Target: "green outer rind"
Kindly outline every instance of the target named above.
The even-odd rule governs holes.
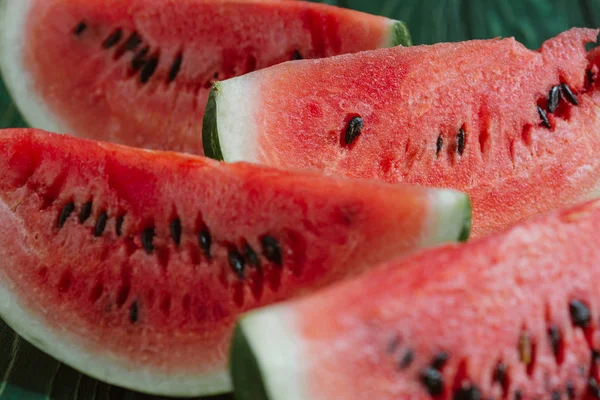
[[[210,92],[203,120],[202,133],[203,148],[206,157],[212,158],[220,161],[224,160],[219,139],[217,120],[217,98],[220,93],[220,83],[216,82],[213,86]]]
[[[230,372],[234,387],[235,395],[236,400],[270,400],[263,382],[263,377],[257,360],[252,349],[247,340],[241,324],[238,324],[234,334],[230,352]]]
[[[409,47],[407,46],[412,46],[412,39],[408,27],[405,22],[399,21],[394,21],[390,28],[391,31],[388,46],[391,47],[400,46],[398,45]]]
[[[463,220],[463,224],[461,232],[458,238],[458,242],[467,242],[470,237],[472,225],[472,204],[469,196],[464,196],[466,197],[465,202],[465,211],[466,209],[465,217]]]

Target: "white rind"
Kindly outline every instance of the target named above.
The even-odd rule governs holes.
[[[68,127],[63,125],[60,121],[56,120],[44,102],[35,90],[32,79],[24,62],[23,51],[26,39],[25,30],[27,17],[33,4],[33,0],[0,0],[0,69],[4,82],[8,89],[14,102],[23,116],[30,126],[54,132],[69,132]]]
[[[55,326],[51,328],[43,322],[41,306],[34,311],[24,305],[21,298],[17,296],[15,284],[2,273],[4,268],[0,266],[0,316],[19,334],[35,346],[68,365],[104,382],[134,390],[155,394],[184,397],[225,393],[230,391],[232,387],[229,375],[225,368],[218,373],[199,376],[195,374],[166,376],[159,371],[143,370],[108,352],[99,350],[91,352],[80,344],[86,339],[74,334],[72,328]],[[4,201],[0,203],[0,214],[5,222],[0,228],[0,235],[11,238],[23,248],[23,252],[30,253],[31,249],[26,247],[26,233],[20,222]],[[9,259],[4,249],[0,249],[0,259]],[[203,355],[198,355],[200,360]]]
[[[396,39],[396,24],[401,22],[401,21],[393,19],[389,19],[387,22],[388,28],[388,35],[387,35],[379,46],[379,48],[388,48],[393,47],[399,45],[395,43]]]
[[[295,334],[296,326],[292,309],[283,305],[268,307],[268,311],[256,312],[250,314],[241,320],[240,325],[245,338],[255,357],[262,376],[263,383],[269,399],[304,400],[311,398],[307,390],[303,367],[305,364],[302,357],[305,353],[302,348],[302,339]]]
[[[471,209],[469,197],[466,194],[452,190],[438,189],[440,190],[432,190],[430,194],[430,202],[432,210],[429,214],[427,223],[430,228],[423,239],[422,246],[426,248],[448,242],[452,242],[458,240],[463,232],[467,219],[471,217]]]
[[[225,161],[230,162],[244,161],[249,162],[258,162],[258,145],[257,141],[258,131],[257,111],[261,102],[258,75],[253,72],[244,76],[227,80],[219,83],[219,87],[216,99],[216,119],[221,151]]]

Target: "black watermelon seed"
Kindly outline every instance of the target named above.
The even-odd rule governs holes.
[[[174,81],[179,73],[181,68],[183,57],[183,56],[180,52],[176,57],[170,69],[168,78],[168,82],[170,83]]]
[[[598,352],[598,350],[593,349],[592,352],[591,356],[592,368],[594,368],[596,363],[598,363],[598,362],[600,358],[600,352]]]
[[[466,134],[465,132],[461,127],[458,132],[457,139],[457,151],[459,155],[462,155],[464,151],[466,143]]]
[[[203,228],[199,233],[198,236],[199,244],[204,253],[205,253],[206,257],[210,258],[211,256],[211,250],[212,238],[210,233],[207,228]]]
[[[154,250],[154,246],[153,242],[155,234],[155,229],[152,227],[144,230],[142,234],[142,244],[145,250],[148,254],[152,254],[153,250]]]
[[[346,145],[350,145],[360,136],[361,132],[364,127],[364,122],[362,118],[357,116],[351,119],[348,123],[346,129],[344,138]]]
[[[555,390],[552,392],[552,396],[551,400],[561,400],[561,393],[559,391]]]
[[[440,156],[439,155],[443,147],[443,138],[441,134],[440,134],[437,139],[436,144],[436,156]]]
[[[99,216],[94,230],[94,236],[96,237],[100,237],[104,233],[106,226],[108,218],[107,212],[103,211]]]
[[[588,390],[591,395],[596,399],[600,399],[600,386],[597,381],[594,377],[590,377],[588,381]]]
[[[591,314],[589,309],[587,305],[580,301],[575,299],[569,303],[569,308],[571,319],[573,325],[581,328],[585,328],[589,327],[591,319]]]
[[[121,28],[116,29],[111,35],[110,34],[102,44],[103,48],[108,49],[114,46],[119,43],[122,38],[123,32]]]
[[[401,342],[400,337],[397,335],[395,335],[391,341],[389,343],[387,348],[387,352],[390,354],[394,354],[399,347]]]
[[[548,330],[548,333],[550,340],[553,352],[556,358],[557,357],[558,357],[560,349],[561,342],[562,340],[561,333],[558,327],[554,326],[550,326]]]
[[[588,84],[591,86],[594,82],[594,76],[592,71],[588,69],[587,72],[587,76]]]
[[[572,104],[577,106],[579,103],[578,99],[567,84],[564,83],[560,85],[562,93],[566,100],[570,102]]]
[[[444,384],[443,377],[440,371],[436,369],[429,367],[424,370],[421,374],[421,381],[431,396],[436,397],[442,394],[444,390]]]
[[[132,303],[129,312],[129,318],[131,323],[134,324],[138,321],[139,315],[139,307],[137,301]]]
[[[137,32],[133,32],[129,37],[125,43],[123,47],[124,51],[132,51],[136,50],[138,46],[142,43],[142,39],[141,38],[138,34]]]
[[[150,49],[149,47],[145,47],[139,51],[133,58],[131,62],[131,67],[134,72],[136,72],[140,70],[146,63],[147,62],[146,57]]]
[[[551,128],[551,125],[549,121],[546,113],[542,108],[538,106],[537,108],[539,116],[544,126],[549,129]]]
[[[523,396],[521,391],[520,390],[516,390],[514,396],[514,400],[522,400],[522,398]]]
[[[176,245],[179,246],[181,242],[182,228],[181,221],[178,217],[171,222],[170,226],[170,230],[172,238]]]
[[[84,33],[87,28],[87,24],[83,21],[82,20],[73,30],[73,34],[76,34],[74,35],[79,36]]]
[[[302,54],[296,49],[293,54],[292,59],[293,60],[302,60],[303,58]]]
[[[119,238],[122,234],[122,226],[124,222],[124,215],[121,215],[117,218],[116,223],[116,233]]]
[[[548,110],[550,113],[554,113],[558,107],[559,106],[560,98],[560,88],[557,84],[557,86],[552,87],[549,93],[547,101],[548,105]]]
[[[260,265],[260,261],[257,254],[253,249],[247,242],[244,247],[244,257],[248,264],[254,267],[259,267]]]
[[[456,400],[481,400],[481,392],[476,386],[472,385],[466,385],[468,386],[463,386],[458,389],[454,394],[453,399]]]
[[[127,51],[131,52],[135,51],[142,42],[141,38],[137,32],[133,32],[117,50],[114,55],[114,60],[119,60]]]
[[[493,376],[493,380],[499,384],[504,388],[506,386],[506,382],[507,374],[506,376],[507,369],[506,365],[504,363],[500,362],[501,363],[498,363],[494,371]]]
[[[147,83],[154,74],[158,66],[158,61],[159,63],[158,57],[154,56],[149,59],[142,68],[140,75],[140,82],[143,84]]]
[[[432,361],[431,366],[433,368],[441,371],[443,369],[449,358],[448,354],[445,352],[438,352],[434,357]]]
[[[571,382],[567,382],[566,387],[566,391],[568,398],[572,400],[573,399],[576,397],[576,390],[574,384]]]
[[[58,228],[62,228],[71,214],[72,214],[75,209],[75,205],[74,202],[68,202],[63,208],[59,216],[58,221]]]
[[[402,369],[406,369],[407,368],[411,365],[415,358],[415,355],[413,350],[411,349],[407,349],[401,358],[399,363],[399,367]]]
[[[274,237],[266,235],[268,236],[263,237],[262,241],[263,251],[264,256],[271,262],[278,266],[282,266],[282,258],[280,246],[277,240]]]
[[[79,219],[80,223],[83,223],[91,216],[93,204],[91,200],[83,205],[81,210],[80,212]]]
[[[240,279],[244,279],[245,275],[245,263],[244,259],[240,253],[236,250],[230,250],[228,254],[229,263],[232,268],[234,272]]]

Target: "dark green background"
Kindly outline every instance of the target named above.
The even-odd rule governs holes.
[[[537,48],[545,40],[573,26],[600,27],[600,0],[361,0],[327,0],[328,3],[388,16],[406,21],[412,33],[415,44],[427,44],[444,41],[457,41],[475,38],[491,38],[501,36],[514,36],[530,48]],[[156,398],[127,391],[100,383],[84,376],[46,356],[18,337],[0,321],[0,399],[40,400],[44,399],[57,400],[77,399],[82,400],[139,400]],[[0,81],[0,128],[26,126],[9,97]],[[230,399],[224,396],[218,400]]]

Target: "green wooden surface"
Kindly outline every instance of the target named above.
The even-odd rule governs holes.
[[[329,3],[387,16],[406,21],[412,33],[415,44],[428,44],[443,41],[457,41],[475,38],[485,38],[513,36],[531,48],[536,48],[546,39],[573,26],[600,27],[600,0],[379,0],[325,0]],[[0,400],[14,399],[25,400],[148,400],[157,398],[128,391],[101,383],[80,374],[42,353],[17,336],[0,321]],[[26,126],[12,102],[4,86],[0,81],[0,128]],[[231,399],[222,396],[220,400]]]

